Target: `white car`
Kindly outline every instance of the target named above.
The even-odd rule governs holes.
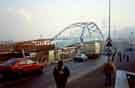
[[[73,59],[74,61],[79,62],[83,62],[88,60],[88,57],[84,54],[80,54],[76,55]]]

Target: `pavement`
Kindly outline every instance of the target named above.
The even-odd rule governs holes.
[[[79,78],[68,83],[67,87],[65,88],[105,88],[104,83],[105,85],[105,80],[104,82],[105,78],[103,72],[103,66],[100,67],[93,71],[88,73],[85,75]],[[113,80],[114,80],[115,80],[115,76],[113,76]],[[116,82],[113,81],[113,85],[114,87],[114,83]],[[109,88],[111,88],[110,86]]]
[[[91,72],[90,72],[83,76],[79,78],[68,83],[67,88],[105,88],[104,84],[105,82],[105,78],[103,72],[103,68],[101,65],[100,67]],[[134,72],[135,74],[135,55],[130,55],[132,54],[128,55],[133,57],[129,58],[129,61],[126,60],[126,58],[122,58],[121,62],[119,58],[116,54],[113,64],[114,63],[115,65],[117,70],[123,70],[131,72]],[[115,73],[113,76],[113,83],[112,87],[108,87],[110,88],[114,88],[115,82]]]
[[[135,60],[134,56],[135,58],[135,54],[131,59],[130,57],[128,62],[126,59],[127,58],[122,58],[121,62],[118,56],[117,56],[115,60],[114,61],[114,62],[117,67],[117,69],[121,70],[125,70],[130,72],[134,72],[135,74]]]

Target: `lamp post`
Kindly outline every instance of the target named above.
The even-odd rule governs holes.
[[[109,21],[108,30],[109,28],[108,34],[108,38],[112,39],[111,38],[110,31],[111,19],[111,0],[109,0],[109,17],[108,15],[109,19],[108,17]]]
[[[111,33],[110,29],[111,31],[111,0],[109,0],[109,9],[108,22],[108,37],[106,41],[107,42],[106,45],[108,47],[112,47],[112,42],[111,35],[110,31]]]
[[[109,9],[108,22],[108,36],[106,42],[107,54],[109,60],[112,55],[113,53],[112,45],[111,32],[111,0],[109,0],[109,7],[108,11]]]

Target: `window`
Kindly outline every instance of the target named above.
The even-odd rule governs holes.
[[[27,59],[22,61],[18,64],[34,64],[35,62],[31,60]]]

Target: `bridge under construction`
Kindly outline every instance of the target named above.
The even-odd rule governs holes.
[[[50,39],[41,39],[26,41],[20,42],[16,42],[16,43],[12,45],[12,49],[9,49],[9,51],[10,53],[15,52],[19,52],[23,50],[26,52],[33,53],[30,55],[34,55],[34,60],[41,62],[48,61],[49,61],[50,64],[51,62],[59,60],[59,59],[72,58],[72,56],[73,56],[78,53],[85,53],[88,55],[95,55],[99,54],[102,50],[104,46],[104,37],[101,30],[100,29],[94,22],[76,22],[78,23],[74,23],[66,27],[52,38]],[[7,56],[6,58],[8,58]]]

